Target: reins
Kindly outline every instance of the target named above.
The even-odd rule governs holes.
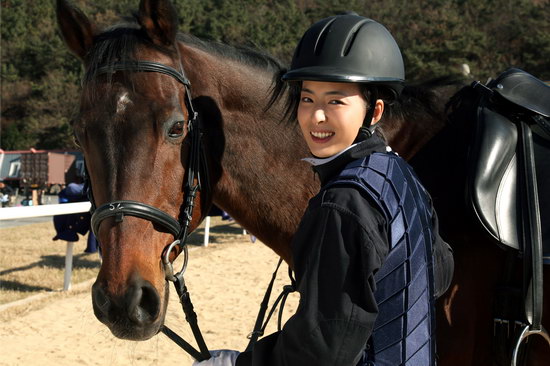
[[[181,223],[170,215],[152,206],[137,201],[123,200],[110,202],[96,208],[94,202],[88,176],[89,199],[92,204],[91,211],[92,215],[91,224],[93,232],[97,236],[101,222],[108,217],[115,217],[115,222],[122,222],[125,215],[139,217],[153,222],[162,226],[176,238],[165,250],[162,257],[166,280],[173,282],[188,323],[191,328],[199,349],[198,350],[167,327],[163,326],[161,331],[198,361],[210,359],[210,354],[198,325],[197,316],[194,310],[183,276],[187,266],[188,258],[187,240],[197,192],[201,190],[201,185],[205,179],[204,183],[208,184],[207,168],[204,172],[205,176],[201,178],[201,157],[204,153],[200,128],[200,120],[198,114],[193,107],[189,81],[184,74],[182,65],[180,64],[181,72],[170,67],[156,62],[128,60],[111,63],[97,68],[92,75],[111,74],[117,71],[152,72],[161,73],[173,77],[185,87],[186,95],[186,106],[190,115],[187,128],[188,136],[191,140],[187,169],[187,180],[185,188],[185,206],[183,211]],[[184,256],[184,262],[180,271],[175,273],[169,258],[172,251],[176,246],[181,246]],[[204,164],[206,168],[206,161],[203,156]]]
[[[256,320],[253,331],[247,336],[250,340],[245,351],[246,352],[251,351],[258,340],[263,335],[268,324],[279,303],[280,303],[278,318],[278,331],[282,330],[282,317],[285,304],[289,294],[296,291],[296,283],[290,267],[289,266],[288,273],[291,284],[284,286],[282,291],[274,302],[266,320],[265,318],[274,283],[276,279],[278,270],[283,260],[284,259],[280,258],[265,293]]]

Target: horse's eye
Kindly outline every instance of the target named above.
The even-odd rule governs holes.
[[[174,138],[180,137],[183,135],[184,129],[184,122],[182,121],[178,121],[174,123],[173,123],[168,132],[169,137]]]

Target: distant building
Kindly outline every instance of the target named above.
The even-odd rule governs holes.
[[[62,185],[67,184],[73,181],[78,177],[84,177],[85,171],[83,155],[80,151],[70,150],[37,150],[32,148],[28,150],[5,151],[0,149],[0,179],[14,188],[22,188],[26,186],[30,188],[37,188],[49,190],[52,186],[56,186],[56,190]]]
[[[5,183],[19,181],[20,177],[21,157],[21,153],[24,152],[20,150],[16,151],[5,151],[0,149],[0,180],[7,182]]]

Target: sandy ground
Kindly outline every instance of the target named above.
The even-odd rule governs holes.
[[[91,281],[89,281],[67,294],[57,294],[19,306],[0,311],[0,365],[181,365],[191,365],[193,359],[161,333],[143,343],[116,339],[105,326],[97,321],[93,314],[90,293]],[[243,350],[247,343],[246,335],[251,331],[264,292],[278,259],[274,253],[262,244],[244,241],[228,244],[211,245],[207,248],[191,249],[189,264],[185,277],[206,342],[210,349],[232,349]],[[166,324],[185,339],[194,344],[192,336],[172,287]],[[298,297],[293,294],[286,303],[285,319],[295,311]],[[281,268],[273,296],[288,282],[285,268]],[[272,320],[267,335],[276,329],[276,321]]]

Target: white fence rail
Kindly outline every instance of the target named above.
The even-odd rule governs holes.
[[[91,206],[90,202],[78,202],[76,203],[53,204],[36,206],[10,207],[0,208],[0,221],[49,216],[87,212],[89,211]],[[65,260],[64,291],[70,290],[71,286],[71,282],[73,258],[73,252],[74,242],[66,242],[67,246]],[[203,246],[208,246],[209,236],[210,217],[207,217],[205,221]]]
[[[0,209],[0,220],[9,220],[16,219],[58,215],[78,213],[89,211],[91,206],[90,202],[78,202],[76,203],[54,204],[34,206],[8,207]]]

